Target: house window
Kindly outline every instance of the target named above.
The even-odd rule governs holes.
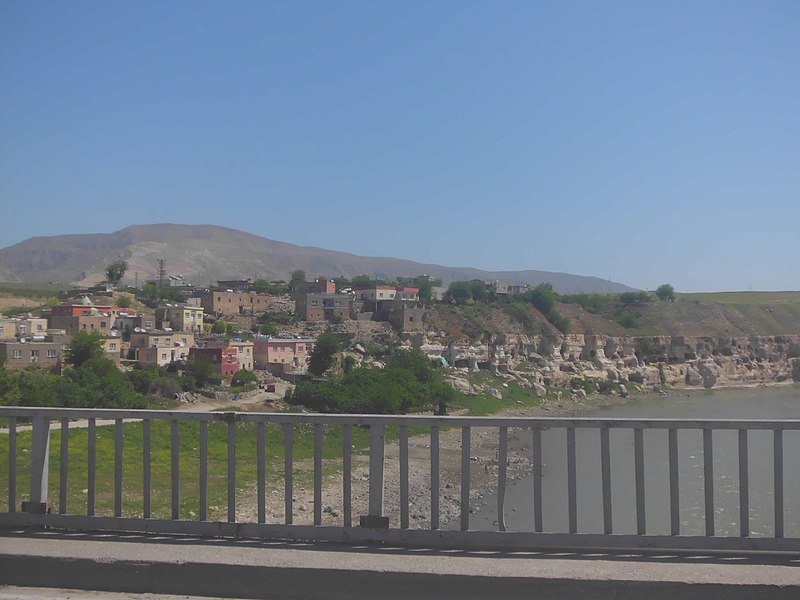
[[[47,357],[50,358],[56,358],[57,354],[55,349],[50,349],[48,350],[47,351]]]
[[[41,324],[37,324],[37,331],[41,332],[42,331],[44,330]],[[0,328],[0,333],[2,333],[2,331]]]
[[[19,350],[12,350],[12,358],[21,358],[21,351]]]
[[[107,322],[100,322],[100,328],[107,328]]]
[[[167,359],[167,355],[166,353],[162,353],[161,358],[162,360],[166,360]]]
[[[116,343],[110,343],[109,346],[109,351],[114,351],[118,348],[116,348]]]
[[[4,335],[4,327],[0,326],[0,336]]]
[[[303,352],[304,350],[304,346],[300,345],[298,346],[297,347],[297,352]]]

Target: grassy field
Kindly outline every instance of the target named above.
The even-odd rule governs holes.
[[[486,386],[486,392],[472,397],[463,396],[451,409],[473,415],[487,415],[512,407],[540,405],[543,399],[533,396],[530,390],[509,382],[508,387],[487,374],[478,374],[474,379],[476,384]],[[143,510],[143,423],[131,422],[123,425],[123,516],[142,516]],[[152,422],[151,449],[152,512],[155,518],[171,518],[171,431],[169,422]],[[213,422],[208,427],[208,492],[209,520],[224,520],[227,513],[227,422]],[[181,519],[196,519],[199,511],[199,424],[195,422],[180,422],[180,477]],[[87,480],[88,428],[71,428],[69,434],[67,502],[67,514],[86,514],[88,497]],[[96,428],[96,515],[112,517],[114,509],[114,425]],[[237,488],[240,493],[255,489],[257,474],[256,424],[237,423],[236,452]],[[295,486],[311,485],[313,470],[313,426],[297,426],[295,430],[294,444]],[[278,426],[267,425],[265,457],[268,489],[282,488],[284,463],[283,429]],[[28,496],[30,464],[31,434],[28,430],[17,433],[17,505]],[[327,475],[341,469],[343,427],[333,426],[324,429],[323,468]],[[50,437],[49,497],[59,511],[61,436],[59,430],[53,430]],[[365,452],[369,446],[369,430],[354,426],[352,438],[354,453]],[[6,473],[8,466],[8,433],[0,435],[0,464]],[[8,478],[3,475],[0,479],[0,510],[8,506]],[[389,427],[386,434],[388,441],[396,440],[399,435],[397,427]],[[489,394],[489,387],[496,387],[503,395],[501,400]],[[410,429],[410,435],[428,433],[428,427]]]
[[[800,291],[764,292],[754,291],[750,292],[744,291],[742,292],[687,293],[680,293],[676,294],[679,301],[690,301],[711,302],[722,304],[742,305],[747,304],[768,304],[786,302],[800,303]]]
[[[126,423],[123,428],[123,516],[141,516],[143,511],[143,423]],[[171,431],[169,422],[153,422],[151,433],[152,512],[155,518],[169,518],[171,514]],[[199,509],[199,423],[180,422],[180,475],[181,519],[195,519]],[[210,520],[223,519],[227,513],[227,423],[210,423],[208,433],[208,499]],[[86,514],[88,497],[87,480],[88,428],[70,429],[69,444],[67,514]],[[96,515],[112,516],[114,508],[114,426],[97,426],[96,447]],[[256,485],[256,424],[238,423],[236,445],[237,490],[252,489]],[[295,427],[294,447],[295,485],[307,485],[312,480],[313,428],[309,426]],[[284,458],[283,431],[279,426],[267,425],[265,451],[268,488],[282,482]],[[31,432],[21,430],[17,435],[17,503],[28,497],[30,464]],[[51,431],[50,448],[49,495],[58,511],[61,443],[60,431]],[[342,454],[342,427],[325,428],[323,456],[328,471],[337,468]],[[353,427],[353,445],[356,453],[368,447],[369,433],[365,428]],[[0,436],[0,464],[7,473],[8,463],[8,433]],[[0,507],[8,508],[8,477],[0,479]]]

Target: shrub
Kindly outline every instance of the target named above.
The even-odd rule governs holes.
[[[174,398],[181,390],[181,385],[177,378],[170,376],[161,376],[154,380],[151,385],[151,393],[159,395],[165,398]]]
[[[639,328],[640,324],[636,315],[630,312],[623,312],[618,321],[618,323],[627,329],[634,328]]]
[[[258,378],[252,371],[241,369],[233,376],[231,382],[231,386],[236,387],[241,387],[258,382]]]

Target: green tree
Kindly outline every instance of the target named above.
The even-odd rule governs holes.
[[[417,380],[421,383],[427,383],[431,381],[433,377],[433,369],[430,360],[426,354],[418,349],[407,350],[401,349],[397,349],[389,358],[386,362],[386,368],[394,368],[405,369],[413,373]]]
[[[123,277],[128,267],[126,260],[118,259],[108,265],[105,270],[106,277],[110,283],[117,285]]]
[[[361,274],[356,276],[352,278],[351,283],[353,288],[364,288],[371,287],[375,283],[372,278],[365,274]]]
[[[350,280],[344,277],[339,276],[334,278],[333,280],[336,286],[337,293],[343,289],[352,287],[352,284]]]
[[[306,274],[304,270],[299,269],[292,271],[290,284],[292,289],[296,289],[299,284],[306,281]]]
[[[212,362],[208,359],[204,357],[191,356],[185,361],[184,372],[185,376],[191,376],[199,389],[211,385],[218,385],[222,382],[219,374],[215,369]]]
[[[469,282],[460,281],[451,283],[444,297],[449,301],[459,304],[464,304],[472,298],[472,288]]]
[[[545,315],[553,309],[557,300],[557,295],[553,289],[552,284],[546,282],[536,286],[536,287],[522,295],[523,299],[531,304]]]
[[[276,324],[270,322],[255,326],[255,328],[260,334],[267,336],[273,336],[273,337],[278,335],[278,329]]]
[[[640,324],[636,315],[630,312],[623,312],[617,322],[627,329],[634,328],[638,328]]]
[[[668,284],[663,284],[657,288],[655,293],[658,298],[663,301],[675,301],[675,291],[672,285]]]
[[[81,330],[73,336],[65,353],[64,359],[66,363],[71,365],[76,368],[88,361],[95,358],[101,358],[104,356],[103,341],[103,336],[97,331],[93,331]]]
[[[645,291],[639,291],[637,292],[624,292],[619,295],[619,301],[624,306],[628,306],[639,303],[647,303],[653,301],[649,293]]]
[[[116,366],[112,361],[102,357],[92,357],[76,368],[67,371],[63,377],[65,381],[75,384],[72,389],[67,388],[68,395],[61,398],[60,404],[66,407],[115,408],[143,408],[146,404],[146,400],[134,391],[130,381]]]
[[[334,365],[335,355],[341,351],[341,346],[336,335],[330,332],[326,332],[319,335],[316,340],[313,351],[311,352],[308,371],[316,376],[321,376]]]
[[[419,290],[419,300],[426,304],[431,304],[432,300],[432,288],[441,285],[441,279],[432,279],[427,276],[421,276],[416,278],[415,285]]]
[[[115,305],[120,308],[130,308],[132,304],[131,297],[124,295],[117,298],[115,302]]]

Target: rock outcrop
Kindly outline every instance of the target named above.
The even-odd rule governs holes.
[[[455,370],[465,374],[482,370],[501,377],[520,377],[533,386],[531,392],[541,396],[546,385],[555,385],[574,388],[576,381],[606,382],[604,389],[619,390],[621,384],[632,382],[645,386],[696,387],[711,388],[728,385],[761,384],[792,380],[800,383],[800,335],[735,337],[643,336],[614,336],[581,334],[528,336],[524,335],[498,334],[484,339],[461,343],[442,343],[433,336],[422,336],[419,347],[433,359],[444,360]],[[466,391],[468,384],[463,376],[456,386]]]

